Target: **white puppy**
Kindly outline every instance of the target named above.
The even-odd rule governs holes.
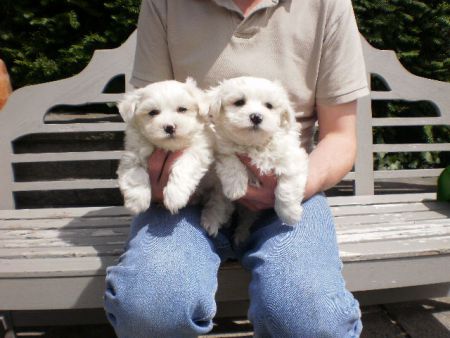
[[[150,154],[158,147],[169,151],[183,150],[182,154],[173,164],[167,184],[163,191],[164,204],[171,213],[175,213],[186,205],[206,172],[213,161],[213,154],[210,133],[206,131],[205,122],[207,118],[208,108],[204,98],[204,94],[196,85],[195,81],[188,78],[185,83],[172,80],[154,83],[142,88],[127,93],[118,105],[119,111],[127,124],[125,134],[125,152],[120,161],[118,170],[119,186],[124,197],[125,205],[132,213],[136,214],[147,210],[151,201],[151,189],[148,173],[147,160]]]
[[[302,213],[301,202],[303,198],[307,178],[308,156],[304,149],[300,147],[300,138],[299,125],[296,121],[287,93],[280,84],[262,78],[246,77],[240,77],[223,81],[220,85],[207,92],[211,102],[210,113],[215,129],[216,171],[222,185],[223,192],[227,198],[233,201],[243,197],[246,193],[248,184],[258,185],[245,166],[235,154],[246,154],[254,165],[264,174],[272,172],[277,176],[277,186],[275,190],[275,204],[274,208],[283,223],[290,225],[295,225],[300,221]],[[256,216],[247,211],[245,217],[241,215],[235,238],[237,242],[244,240]]]

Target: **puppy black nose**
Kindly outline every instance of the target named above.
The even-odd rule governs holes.
[[[258,113],[253,113],[249,115],[251,122],[255,125],[259,125],[263,120],[262,115]]]
[[[165,127],[164,125],[164,130],[167,134],[172,135],[175,133],[175,126],[171,125],[166,125]]]

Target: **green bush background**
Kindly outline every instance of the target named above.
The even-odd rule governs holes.
[[[140,0],[108,0],[98,1],[76,0],[0,0],[0,56],[7,64],[14,88],[68,77],[81,71],[88,63],[95,49],[118,47],[135,28],[139,10]],[[448,0],[430,0],[424,1],[402,0],[353,0],[354,7],[360,31],[372,45],[378,48],[395,50],[402,64],[414,74],[425,77],[450,82],[450,5]],[[406,130],[374,130],[374,140],[378,143],[424,142],[450,142],[450,129],[446,127],[427,127]],[[424,167],[442,167],[450,164],[450,157],[448,153],[427,153],[414,154],[380,154],[376,160],[375,167],[394,169]],[[412,107],[397,102],[381,103],[374,105],[374,115],[397,116],[402,113],[411,116],[420,116],[427,107],[427,103],[421,103]],[[374,86],[382,85],[375,81]]]

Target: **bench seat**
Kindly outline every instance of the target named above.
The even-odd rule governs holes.
[[[84,208],[0,210],[0,296],[2,308],[14,310],[101,308],[106,267],[115,263],[122,252],[124,242],[127,238],[131,217],[123,207],[96,207]],[[443,283],[450,281],[450,270],[448,264],[450,253],[450,209],[448,203],[436,202],[434,193],[346,197],[332,197],[328,199],[335,219],[341,257],[344,263],[344,275],[350,291],[382,290]],[[250,276],[235,262],[224,263],[219,273],[219,288],[216,301],[244,301],[248,298],[245,286]]]

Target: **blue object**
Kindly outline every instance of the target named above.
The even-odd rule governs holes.
[[[341,272],[342,264],[340,260],[332,216],[324,196],[318,194],[304,203],[304,212],[301,223],[294,227],[283,225],[272,210],[263,215],[247,241],[239,248],[234,248],[231,239],[222,232],[212,240],[199,225],[200,211],[198,207],[186,207],[175,216],[160,207],[152,206],[150,210],[134,219],[132,224],[130,240],[119,264],[108,269],[106,279],[105,308],[109,319],[119,338],[162,337],[195,337],[209,332],[212,328],[216,307],[214,296],[217,289],[217,274],[221,259],[233,254],[240,259],[244,267],[251,271],[252,279],[249,289],[251,302],[248,314],[257,337],[358,337],[362,328],[358,303],[346,289]]]

